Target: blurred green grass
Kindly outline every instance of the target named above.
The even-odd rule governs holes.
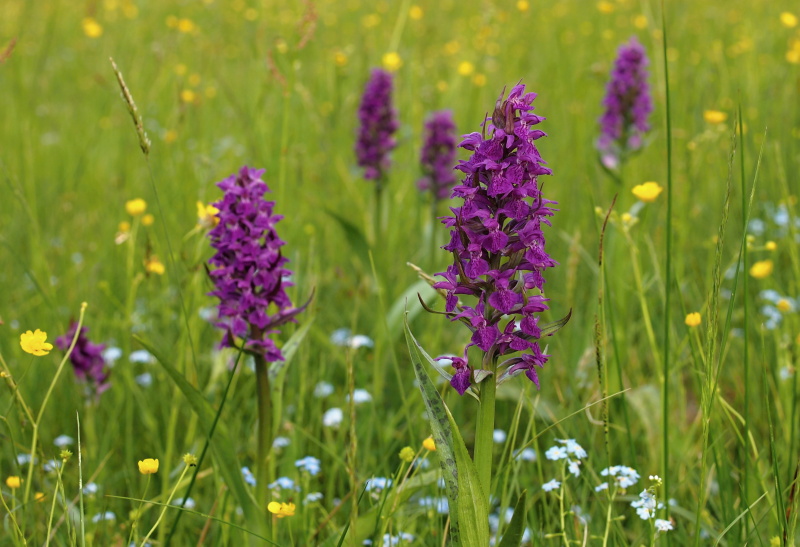
[[[29,403],[36,407],[51,379],[44,358],[31,362],[18,348],[19,331],[41,327],[53,338],[63,333],[83,300],[90,303],[86,321],[92,339],[133,351],[132,328],[170,355],[215,405],[225,376],[225,359],[213,352],[219,335],[197,312],[213,304],[201,262],[210,255],[199,235],[181,240],[196,224],[195,202],[218,199],[215,183],[245,164],[268,169],[264,177],[284,219],[278,226],[294,276],[293,300],[300,303],[315,286],[315,325],[292,366],[287,383],[287,430],[293,442],[279,458],[279,469],[292,474],[294,460],[312,452],[324,456],[326,501],[350,492],[344,459],[348,435],[322,429],[320,414],[333,403],[308,397],[318,380],[333,382],[339,407],[344,405],[347,359],[353,359],[356,386],[370,390],[374,398],[369,411],[358,411],[358,478],[392,473],[400,447],[418,444],[428,433],[399,331],[386,332],[385,313],[417,279],[407,260],[435,273],[450,262],[444,250],[430,257],[429,233],[443,244],[447,237],[415,187],[421,126],[428,111],[450,107],[461,133],[475,131],[503,88],[521,80],[537,94],[536,111],[546,117],[540,151],[555,174],[544,181],[545,196],[560,203],[548,236],[548,250],[561,264],[546,281],[554,320],[572,309],[572,322],[550,341],[551,360],[542,374],[541,393],[519,383],[502,392],[498,428],[508,422],[521,394],[534,431],[598,399],[592,331],[596,306],[598,223],[594,207],[607,208],[616,192],[621,213],[635,202],[629,187],[648,180],[665,182],[664,86],[659,9],[657,2],[529,2],[526,12],[513,3],[443,1],[421,5],[422,18],[408,17],[411,2],[251,2],[137,3],[109,0],[76,8],[63,0],[38,3],[6,0],[0,22],[0,49],[16,37],[16,48],[0,67],[0,172],[7,204],[0,218],[1,349]],[[746,129],[743,143],[749,185],[766,127],[766,139],[753,216],[767,221],[767,231],[754,239],[751,260],[773,258],[777,268],[770,278],[750,281],[750,323],[735,311],[734,327],[750,338],[754,369],[767,371],[777,427],[777,448],[786,487],[794,473],[790,439],[796,427],[796,376],[781,381],[780,369],[797,366],[797,312],[787,313],[777,330],[761,329],[759,290],[770,289],[797,298],[800,270],[793,231],[784,232],[767,217],[782,202],[794,220],[800,140],[799,66],[786,61],[785,53],[800,32],[781,24],[779,13],[797,8],[790,2],[759,3],[737,2],[667,3],[674,145],[674,203],[673,394],[671,497],[693,515],[700,480],[717,480],[721,494],[707,500],[704,527],[717,534],[744,509],[736,481],[744,456],[738,422],[729,414],[714,414],[714,473],[699,478],[699,367],[691,357],[682,311],[702,310],[708,298],[715,235],[720,221],[735,108],[741,103]],[[64,379],[58,389],[58,407],[43,424],[43,439],[74,431],[73,409],[81,409],[85,430],[84,475],[98,469],[107,494],[137,496],[134,461],[157,454],[198,450],[203,437],[177,391],[154,365],[129,364],[124,356],[112,372],[113,389],[86,407],[80,386]],[[612,306],[624,387],[632,423],[633,448],[621,426],[621,397],[611,402],[611,454],[647,475],[660,470],[659,364],[647,343],[625,241],[612,227],[607,235],[608,306]],[[403,63],[395,75],[395,100],[402,125],[387,192],[390,202],[380,242],[372,241],[376,275],[360,261],[326,208],[370,233],[372,187],[361,179],[353,154],[357,104],[370,68],[395,49]],[[626,167],[624,187],[618,187],[599,170],[593,146],[605,82],[618,45],[634,33],[648,49],[655,106],[650,145]],[[633,233],[656,333],[663,332],[665,201],[647,205]],[[769,487],[765,403],[758,388],[752,408],[742,409],[741,337],[729,337],[719,395],[752,421],[758,495]],[[114,242],[127,199],[144,198],[157,223],[139,229],[134,271],[139,272],[146,252],[156,253],[170,271],[142,279],[131,317],[125,303],[133,274],[125,269],[127,247]],[[244,371],[224,415],[245,464],[253,452],[254,386]],[[457,351],[465,341],[462,330],[424,312],[413,318],[412,327],[431,354]],[[116,60],[136,101],[153,145],[147,166],[107,58]],[[558,434],[595,448],[596,471],[605,466],[602,428],[580,415],[558,426]],[[522,473],[516,486],[536,490],[533,526],[547,532],[557,523],[539,489],[542,468]],[[329,333],[342,326],[373,337],[377,347],[351,353],[328,342]],[[176,281],[185,296],[197,357],[195,368],[185,337]],[[1,398],[15,440],[22,441],[25,429],[7,391]],[[447,393],[458,421],[474,421],[472,402]],[[739,195],[733,198],[729,243],[742,235]],[[4,443],[2,475],[14,474],[14,454],[25,449]],[[675,539],[680,545],[693,536],[694,522],[679,516]],[[722,125],[706,123],[702,112],[712,109],[730,114]],[[169,261],[161,215],[176,253],[177,272]],[[735,261],[739,247],[730,243],[721,258],[724,269]],[[214,483],[202,483],[194,498],[214,498]],[[156,381],[142,389],[132,379],[149,370]],[[98,38],[85,35],[89,16],[103,29]],[[775,521],[763,525],[762,540],[776,534]],[[158,211],[150,180],[151,172],[164,209]],[[760,250],[768,239],[778,243],[775,252]]]

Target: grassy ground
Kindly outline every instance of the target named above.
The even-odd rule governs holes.
[[[666,193],[637,211],[633,225],[620,217],[638,202],[630,188],[647,180],[668,184],[666,102],[660,6],[654,2],[439,2],[415,5],[410,1],[226,2],[42,2],[5,1],[0,19],[0,50],[17,40],[0,65],[0,170],[5,206],[0,217],[0,347],[9,386],[0,393],[0,475],[24,478],[20,488],[3,487],[4,545],[43,544],[50,529],[57,545],[79,543],[81,520],[87,544],[108,545],[142,539],[158,518],[161,507],[129,499],[166,503],[184,467],[183,453],[201,453],[208,425],[160,364],[139,353],[145,343],[185,376],[215,411],[220,405],[235,353],[216,351],[221,334],[205,319],[215,304],[203,264],[212,252],[197,223],[196,202],[220,199],[215,183],[246,165],[261,167],[283,220],[278,226],[295,285],[289,293],[297,304],[315,290],[313,305],[277,338],[311,325],[286,371],[278,434],[290,442],[275,451],[273,477],[290,477],[301,490],[277,490],[276,499],[296,502],[296,515],[271,522],[265,533],[280,545],[311,545],[339,538],[346,523],[353,523],[346,545],[408,532],[416,545],[442,545],[447,520],[425,498],[439,499],[437,454],[420,448],[429,431],[402,332],[402,311],[407,302],[412,330],[431,355],[460,351],[466,340],[463,328],[420,310],[416,291],[441,308],[406,262],[437,273],[453,260],[438,248],[448,237],[415,185],[423,119],[433,109],[451,108],[460,133],[476,131],[503,88],[522,81],[540,96],[534,102],[548,136],[538,147],[555,174],[544,183],[545,196],[560,203],[547,237],[549,253],[561,264],[546,279],[552,321],[572,310],[571,322],[548,342],[551,359],[541,374],[541,391],[519,379],[498,391],[497,427],[508,435],[495,451],[494,511],[502,524],[519,491],[527,488],[529,539],[535,544],[649,544],[652,529],[630,506],[655,473],[664,479],[657,499],[670,502],[671,544],[793,544],[796,514],[798,305],[800,262],[796,203],[800,162],[800,74],[791,54],[800,32],[782,12],[797,10],[792,2],[703,2],[666,5],[672,146],[671,216]],[[233,378],[214,443],[227,439],[232,460],[209,452],[191,493],[197,513],[182,515],[172,544],[238,544],[252,525],[225,476],[255,462],[255,382],[246,359]],[[616,184],[600,170],[594,148],[605,83],[618,46],[635,34],[648,50],[655,106],[649,143]],[[354,163],[355,110],[370,69],[394,51],[402,62],[395,72],[395,102],[402,123],[383,205],[375,222],[374,192]],[[64,370],[40,419],[36,419],[63,353],[34,358],[21,350],[18,336],[27,329],[45,329],[52,343],[80,313],[82,301],[91,340],[121,349],[108,391],[94,399]],[[562,473],[561,464],[544,458],[546,449],[570,437],[588,451],[580,473],[551,493],[541,486]],[[61,452],[53,443],[60,434],[77,438],[76,412],[80,415],[83,482],[99,486],[78,504],[78,461],[73,456],[59,474],[42,466]],[[116,61],[135,99],[153,146],[144,157],[108,58]],[[613,499],[596,490],[602,469],[616,464],[634,467],[643,478]],[[471,448],[476,402],[441,388]],[[330,341],[340,327],[371,337],[374,347],[345,348]],[[604,277],[597,261],[602,216],[618,195],[605,237]],[[405,445],[421,451],[411,480],[398,454]],[[125,203],[142,197],[154,223],[126,214]],[[178,511],[169,510],[150,541],[166,541]],[[370,477],[395,477],[394,487],[361,493]],[[294,462],[310,454],[322,462],[318,475],[297,469]],[[161,470],[148,478],[138,472],[136,462],[159,457]],[[352,387],[368,390],[372,401],[350,406],[345,397]],[[323,414],[340,407],[345,417],[339,428],[323,425]],[[768,276],[748,276],[751,265],[767,259],[775,265]],[[39,441],[33,473],[23,461],[33,443],[34,421]],[[602,325],[600,370],[595,359],[595,319]],[[154,256],[165,266],[164,275],[144,270]],[[700,327],[684,325],[688,312],[701,312]],[[743,118],[743,139],[732,137],[739,110]],[[516,457],[522,446],[536,450],[536,460]],[[319,382],[330,383],[332,394],[314,396]],[[721,121],[703,115],[709,109],[728,115]],[[673,236],[667,257],[668,218]],[[106,510],[115,518],[92,521]]]

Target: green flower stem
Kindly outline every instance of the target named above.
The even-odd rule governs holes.
[[[481,382],[480,403],[475,441],[474,460],[480,483],[483,489],[484,498],[488,502],[491,490],[492,468],[493,436],[495,412],[496,383],[495,376],[491,375]]]
[[[261,355],[255,355],[255,362],[258,413],[257,434],[256,497],[259,507],[267,502],[267,492],[269,459],[272,442],[272,403],[268,364]]]
[[[59,365],[52,381],[44,398],[37,417],[33,425],[33,438],[30,451],[32,460],[36,457],[36,452],[38,441],[39,425],[41,424],[43,415],[54,388],[76,344],[78,338],[80,334],[87,303],[83,302],[81,306],[78,324],[74,336],[68,349]],[[28,466],[28,471],[25,488],[23,503],[27,505],[30,499],[30,494],[33,475],[33,471],[35,466],[32,464]]]
[[[173,498],[175,493],[180,486],[186,473],[190,466],[186,464],[179,478],[171,492],[165,504],[164,504],[157,520],[142,541],[140,545],[144,547],[147,541],[158,526],[163,518],[167,510],[170,506],[170,503]]]

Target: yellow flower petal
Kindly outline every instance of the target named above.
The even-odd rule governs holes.
[[[271,513],[275,514],[277,518],[282,518],[288,516],[294,516],[296,507],[294,503],[290,503],[274,502],[274,501],[269,503],[267,508]]]
[[[749,271],[751,276],[757,279],[763,279],[767,277],[773,272],[774,264],[772,260],[767,259],[762,261],[755,262],[751,267]]]
[[[45,342],[47,336],[46,332],[36,329],[35,333],[29,330],[20,335],[20,347],[26,352],[38,356],[43,356],[48,354],[53,348],[52,344]]]
[[[11,490],[20,488],[22,480],[19,476],[10,476],[6,479],[5,483]]]
[[[651,181],[636,186],[632,189],[632,193],[641,201],[647,203],[654,202],[663,190],[663,187],[656,182]]]
[[[423,442],[423,447],[430,451],[435,451],[436,449],[435,443],[432,437],[427,437]]]
[[[157,459],[148,458],[143,460],[138,461],[138,467],[141,474],[154,474],[158,471],[159,465],[159,460]]]
[[[137,199],[130,200],[126,202],[125,207],[127,213],[132,216],[138,216],[142,215],[146,211],[147,205],[145,201],[140,198],[135,198]]]
[[[699,312],[693,312],[686,315],[685,324],[690,327],[698,327],[701,323],[701,316]]]
[[[714,124],[718,124],[722,123],[726,121],[728,116],[725,112],[714,110],[705,110],[703,114],[704,120],[708,123]]]

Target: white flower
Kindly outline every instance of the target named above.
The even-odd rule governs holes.
[[[132,363],[150,363],[155,361],[154,357],[151,353],[143,349],[132,352],[129,356],[129,361]]]
[[[644,520],[648,520],[654,516],[656,507],[657,506],[655,497],[647,490],[643,490],[640,494],[638,500],[634,500],[630,505],[635,508],[638,515]]]
[[[91,483],[86,484],[83,489],[83,493],[86,495],[93,495],[97,493],[99,489],[98,485],[93,482],[89,482]]]
[[[74,440],[71,436],[63,434],[65,435],[60,435],[54,439],[54,445],[59,448],[64,448],[73,444],[74,444]]]
[[[371,348],[374,347],[374,341],[369,337],[365,335],[359,334],[352,336],[349,342],[349,347],[356,349],[362,347],[367,347]]]
[[[110,346],[106,348],[102,351],[101,355],[105,363],[111,366],[121,357],[123,353],[121,349],[117,347]]]
[[[135,377],[135,382],[139,385],[145,388],[149,387],[153,384],[153,379],[151,373],[145,372]]]
[[[546,458],[550,460],[556,461],[560,459],[564,459],[568,457],[567,450],[565,447],[552,446],[554,447],[549,448],[545,453]]]
[[[672,522],[667,520],[661,519],[655,519],[654,523],[656,530],[660,532],[665,532],[670,531],[674,529]]]
[[[304,500],[304,505],[306,505],[320,501],[323,497],[323,494],[319,492],[313,492],[308,494],[307,494]]]
[[[375,491],[380,491],[391,486],[393,482],[391,478],[379,477],[374,477],[367,480],[366,490],[370,492]]]
[[[568,464],[568,468],[569,472],[573,474],[573,476],[578,477],[580,474],[580,468],[581,462],[578,460],[570,460]]]
[[[553,490],[557,489],[561,486],[560,482],[554,479],[553,479],[543,485],[542,488],[545,492],[549,492]]]
[[[434,509],[440,514],[448,514],[449,510],[449,505],[448,500],[445,496],[433,497],[427,496],[429,497],[423,497],[418,500],[418,504],[422,507],[427,508]]]
[[[633,485],[638,481],[640,477],[637,471],[627,466],[616,465],[606,468],[601,471],[602,476],[613,476],[619,488],[625,489]]]
[[[507,437],[507,435],[505,431],[501,429],[495,429],[493,432],[493,439],[494,443],[499,444],[500,444],[504,443]]]
[[[571,454],[580,459],[588,457],[588,455],[584,449],[573,439],[556,439],[560,442],[565,445],[566,451]]]
[[[323,415],[322,421],[324,426],[329,427],[338,427],[341,423],[343,419],[343,411],[339,408],[329,408]]]
[[[334,392],[334,386],[327,382],[321,381],[316,384],[314,391],[314,396],[317,398],[324,398],[330,395]]]
[[[295,466],[307,472],[312,476],[316,476],[320,472],[321,468],[320,464],[320,460],[312,456],[308,456],[295,462]]]
[[[271,490],[278,490],[278,489],[299,491],[300,489],[293,480],[287,477],[280,477],[272,483],[268,484],[268,488]]]
[[[372,396],[367,390],[363,389],[355,389],[353,393],[353,400],[356,404],[367,403],[372,401]],[[346,395],[346,401],[349,402],[350,398],[349,394]]]
[[[184,498],[177,498],[170,503],[174,506],[179,506],[183,505],[184,508],[191,510],[196,507],[196,502],[191,497],[187,497],[184,504]]]
[[[522,450],[515,453],[515,459],[519,460],[532,462],[537,460],[537,455],[534,449],[530,448],[526,448]]]
[[[116,514],[110,511],[105,511],[107,512],[95,514],[91,519],[93,523],[95,523],[106,520],[116,520]]]
[[[608,483],[606,482],[604,482],[599,485],[595,487],[595,491],[598,492],[609,489],[608,488]]]
[[[244,480],[248,485],[252,486],[256,486],[256,480],[249,467],[245,466],[241,468]]]
[[[290,445],[291,442],[289,438],[282,436],[277,436],[273,441],[272,447],[277,449],[284,448]]]

